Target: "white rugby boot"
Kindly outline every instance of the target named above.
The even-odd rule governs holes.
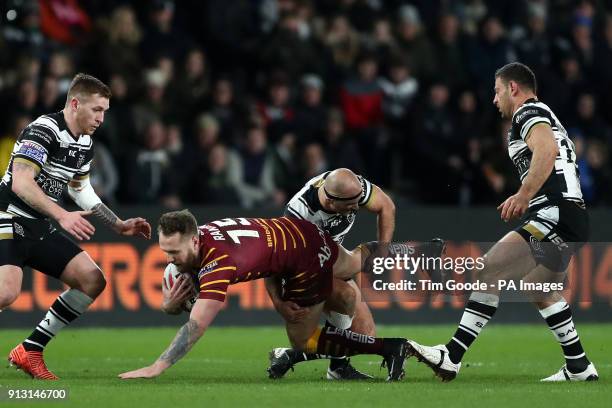
[[[543,382],[551,382],[574,381],[597,381],[599,378],[598,373],[593,363],[590,363],[585,370],[579,373],[571,373],[564,364],[559,371],[554,374],[539,381]]]
[[[409,352],[419,360],[417,361],[424,363],[431,368],[436,375],[446,382],[454,379],[457,375],[461,366],[461,362],[455,364],[450,360],[448,350],[445,345],[429,346],[421,345],[412,340],[408,340],[411,349]]]

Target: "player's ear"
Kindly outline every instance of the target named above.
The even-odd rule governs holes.
[[[508,85],[509,87],[509,92],[511,96],[515,96],[518,93],[519,89],[518,83],[514,81],[509,81]]]
[[[69,102],[69,105],[72,111],[76,111],[78,108],[80,102],[79,101],[76,97],[72,97]]]

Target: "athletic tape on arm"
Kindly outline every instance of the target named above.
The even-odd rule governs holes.
[[[102,201],[95,192],[89,181],[89,178],[85,178],[78,181],[78,187],[75,187],[71,182],[68,186],[68,192],[70,196],[78,206],[84,210],[89,210],[97,204],[102,202]]]

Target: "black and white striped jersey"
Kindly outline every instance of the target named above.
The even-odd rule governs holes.
[[[32,208],[18,197],[11,189],[13,163],[18,162],[26,162],[37,167],[40,171],[35,181],[51,200],[56,201],[61,197],[67,185],[71,180],[87,177],[89,172],[93,156],[93,147],[91,135],[73,136],[65,123],[62,111],[56,113],[40,116],[26,127],[16,140],[7,169],[0,183],[0,215],[6,217],[12,215],[34,218],[45,218],[47,217]]]
[[[508,153],[516,168],[522,183],[528,173],[531,163],[532,153],[524,140],[535,125],[545,123],[551,127],[560,152],[556,157],[554,169],[551,174],[540,189],[529,203],[529,208],[540,207],[564,200],[573,201],[583,205],[584,203],[580,185],[574,145],[560,121],[547,105],[533,98],[526,101],[513,115],[511,127],[508,132]]]
[[[301,190],[293,196],[286,206],[285,215],[310,221],[332,236],[333,240],[338,243],[342,243],[342,241],[353,225],[356,217],[356,210],[345,214],[327,212],[322,206],[318,197],[318,190],[324,185],[326,177],[331,173],[328,171],[309,180]],[[358,175],[359,180],[362,186],[362,194],[358,204],[362,206],[366,205],[372,197],[373,193],[373,185],[363,177]]]

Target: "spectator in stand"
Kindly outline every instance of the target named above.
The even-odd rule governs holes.
[[[220,126],[220,136],[222,140],[233,144],[244,127],[243,122],[246,115],[244,107],[240,103],[235,94],[235,87],[231,80],[227,77],[221,77],[216,79],[213,85],[211,100],[206,109],[209,112],[216,118]]]
[[[274,180],[274,171],[275,167],[274,156],[268,147],[267,136],[264,128],[258,127],[251,127],[247,132],[246,138],[242,147],[238,153],[238,160],[233,159],[231,165],[232,169],[236,172],[233,180],[233,184],[240,198],[241,204],[246,208],[271,206],[278,207],[284,205],[286,196],[282,191],[277,190]]]
[[[353,66],[360,49],[359,35],[350,24],[348,18],[344,15],[336,15],[327,23],[325,31],[322,38],[322,41],[329,55],[332,69],[330,74],[331,80],[336,80],[345,76]]]
[[[142,66],[139,50],[143,35],[135,14],[133,9],[128,5],[122,5],[113,10],[105,35],[97,45],[98,53],[101,57],[96,59],[97,63],[104,65],[104,70],[108,73],[119,74],[128,79],[130,82],[138,80],[141,74]]]
[[[400,55],[395,55],[391,60],[388,72],[388,77],[382,77],[378,80],[383,93],[382,108],[386,125],[390,127],[394,133],[405,135],[405,130],[409,123],[409,114],[414,105],[419,89],[419,83],[417,79],[413,77],[407,60]]]
[[[583,72],[588,76],[595,74],[595,48],[593,40],[593,29],[594,7],[592,3],[587,1],[581,1],[574,12],[571,36],[573,51],[577,57],[581,66]]]
[[[189,202],[211,205],[241,205],[240,199],[234,183],[236,177],[229,151],[224,145],[216,144],[210,150],[207,156],[202,158],[206,166],[203,171],[190,179],[191,183],[190,191],[192,194]]]
[[[612,191],[610,187],[612,184],[612,172],[609,163],[609,150],[608,146],[597,139],[588,143],[586,154],[586,160],[589,167],[591,176],[593,180],[594,192],[592,199],[592,204],[597,205],[612,205]]]
[[[288,78],[285,73],[277,72],[270,77],[267,89],[267,101],[260,101],[257,105],[257,111],[263,120],[266,131],[271,140],[275,141],[292,126],[295,118],[295,113],[294,109],[291,105],[291,91]]]
[[[383,132],[382,123],[382,102],[383,94],[377,79],[378,67],[377,62],[372,54],[363,54],[357,59],[356,70],[356,75],[345,82],[340,91],[340,101],[347,127],[359,145],[362,156],[365,160],[366,174],[371,178],[376,180],[381,185],[386,185],[389,176],[387,172],[389,168],[385,162],[388,152],[388,135]]]
[[[387,64],[390,60],[393,54],[397,52],[397,43],[393,35],[392,23],[386,18],[379,18],[374,21],[370,33],[363,38],[363,45],[365,49],[371,50],[375,54],[377,59],[381,64],[383,70],[387,69]]]
[[[73,60],[69,53],[61,51],[57,51],[52,53],[49,59],[48,68],[48,75],[56,78],[58,82],[59,92],[62,95],[66,95],[70,86],[72,79],[76,73]]]
[[[141,54],[146,64],[152,64],[159,55],[170,56],[174,61],[182,60],[185,56],[188,50],[193,47],[194,41],[184,33],[178,29],[174,22],[175,4],[173,0],[154,0],[149,2],[150,7],[149,16],[149,25],[145,31],[145,35],[141,44]]]
[[[450,90],[446,84],[436,81],[429,89],[426,100],[417,116],[420,120],[414,122],[415,128],[412,137],[414,141],[414,152],[411,156],[415,158],[415,170],[428,168],[428,179],[421,178],[421,194],[436,202],[451,204],[459,202],[461,172],[464,167],[461,158],[464,146],[461,140],[457,140],[450,105]]]
[[[36,109],[39,97],[39,92],[33,79],[25,79],[18,84],[15,103],[11,105],[12,110],[17,114],[27,115],[32,117],[36,117],[37,109]]]
[[[364,169],[363,160],[359,151],[358,147],[352,138],[346,136],[345,131],[344,120],[341,112],[336,107],[329,110],[327,117],[325,133],[323,143],[325,151],[328,168],[349,168],[358,174],[362,173]]]
[[[260,57],[262,67],[275,67],[286,72],[292,80],[299,78],[301,72],[321,72],[320,62],[321,58],[311,39],[307,36],[300,36],[300,30],[301,24],[305,22],[300,19],[298,15],[293,13],[289,13],[281,17],[277,28],[265,41],[261,46]]]
[[[322,79],[316,75],[312,74],[307,74],[302,77],[301,82],[301,91],[300,100],[296,107],[295,119],[293,125],[298,136],[300,144],[307,144],[321,137],[324,132],[325,121],[327,114],[327,107],[323,102],[323,89],[324,85]]]
[[[191,122],[198,111],[203,108],[204,103],[208,97],[210,90],[210,80],[205,53],[200,48],[194,48],[189,51],[184,62],[183,69],[170,87],[173,93],[173,100],[178,101],[181,105],[176,114],[176,118],[182,122]]]
[[[436,71],[436,77],[449,85],[451,89],[456,90],[466,85],[468,80],[468,75],[466,71],[465,56],[465,46],[464,41],[459,32],[459,21],[456,15],[449,13],[445,13],[440,16],[438,22],[436,39],[434,43],[435,47],[434,50]]]
[[[498,17],[491,15],[485,18],[482,23],[479,37],[472,42],[467,53],[468,65],[471,77],[475,79],[478,87],[478,96],[484,100],[492,100],[492,89],[490,85],[490,78],[493,78],[496,70],[507,63],[516,60],[516,55],[511,44],[507,39],[505,33],[504,28]]]
[[[273,150],[275,161],[274,178],[274,182],[278,190],[285,192],[288,197],[298,191],[302,186],[300,182],[300,159],[298,147],[298,138],[295,133],[287,132],[281,136],[280,140],[274,145]]]
[[[39,116],[46,113],[59,111],[64,108],[65,94],[60,94],[59,83],[55,77],[51,76],[46,76],[43,80],[39,94],[39,98],[35,116]]]
[[[123,190],[124,201],[135,204],[158,203],[168,208],[180,208],[181,202],[176,190],[175,175],[173,171],[171,159],[166,149],[166,129],[161,121],[154,119],[145,127],[142,145],[126,157],[122,174]]]
[[[104,126],[98,129],[96,133],[97,140],[101,140],[107,147],[113,156],[120,158],[125,152],[125,145],[129,146],[138,143],[135,133],[132,116],[132,103],[129,97],[129,93],[128,82],[125,77],[120,74],[114,74],[110,79],[109,85],[112,93],[112,106],[105,114]]]
[[[325,157],[324,151],[321,145],[317,143],[311,143],[304,148],[303,161],[304,170],[303,173],[303,180],[306,181],[325,172],[329,167]]]
[[[149,124],[155,118],[167,119],[170,114],[170,108],[168,99],[166,98],[167,84],[167,79],[162,70],[158,69],[150,69],[145,72],[145,86],[146,86],[144,98],[135,105],[133,109],[133,119],[135,128],[137,133],[141,133],[143,128]]]
[[[597,104],[594,95],[591,93],[583,93],[577,97],[576,106],[576,119],[573,121],[571,126],[578,129],[583,136],[589,141],[594,140],[598,140],[607,145],[612,144],[612,133],[610,128],[597,112]]]
[[[398,11],[398,21],[397,28],[398,44],[402,53],[407,56],[411,62],[414,75],[421,80],[425,80],[430,79],[432,74],[436,69],[434,57],[434,51],[421,23],[421,19],[418,9],[412,5],[408,4],[400,7]]]
[[[588,84],[577,58],[571,52],[562,56],[560,63],[560,77],[554,75],[555,81],[551,81],[551,85],[545,89],[547,97],[548,105],[558,113],[559,117],[566,118],[566,121],[571,122],[575,116],[575,110],[577,98],[583,90],[588,88]]]
[[[340,101],[344,116],[349,130],[365,130],[378,127],[382,121],[382,101],[383,93],[377,80],[378,64],[375,58],[372,54],[365,53],[358,58],[356,64],[356,71],[343,85],[340,91]]]
[[[540,81],[539,88],[542,88],[542,82],[546,82],[551,73],[551,63],[553,58],[553,54],[552,44],[549,37],[547,29],[547,11],[545,3],[532,2],[527,5],[527,27],[520,32],[514,39],[517,55],[520,61],[530,67]],[[551,86],[556,86],[559,81],[551,81]]]
[[[205,173],[207,166],[207,158],[213,146],[219,143],[219,124],[215,117],[208,113],[203,113],[197,117],[193,125],[194,137],[190,140],[186,141],[180,154],[177,159],[175,167],[178,173],[184,175],[186,183],[182,183],[181,195],[187,199],[194,199],[194,192],[190,191],[192,183],[190,181]]]
[[[92,24],[91,19],[80,5],[78,0],[40,0],[40,14],[41,28],[46,37],[64,44],[73,46],[85,43],[92,28]]]
[[[475,93],[468,89],[461,92],[457,99],[457,107],[453,112],[454,142],[462,144],[461,148],[457,147],[457,154],[454,160],[457,164],[457,168],[460,173],[460,185],[459,204],[463,206],[476,203],[481,204],[489,203],[494,204],[491,190],[485,177],[482,168],[484,158],[483,154],[484,122]]]

